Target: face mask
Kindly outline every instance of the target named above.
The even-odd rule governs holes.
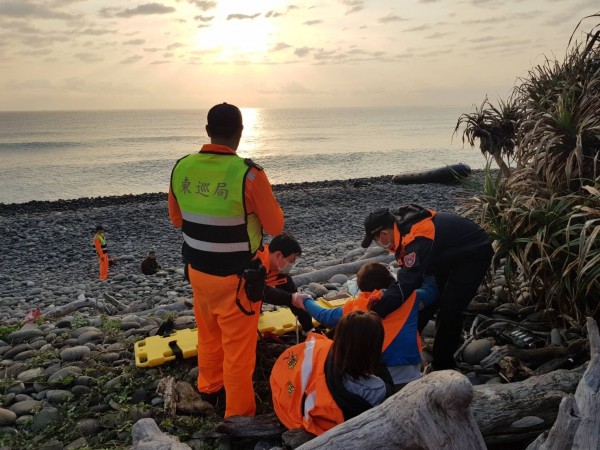
[[[391,247],[391,241],[390,243],[388,239],[387,241],[387,233],[385,234],[386,238],[385,241],[383,238],[384,234],[382,231],[379,236],[379,239],[375,241],[376,245],[377,245],[381,248],[385,249],[389,251],[394,251]]]
[[[289,274],[291,270],[294,266],[295,264],[287,262],[284,266],[278,269],[280,274]]]

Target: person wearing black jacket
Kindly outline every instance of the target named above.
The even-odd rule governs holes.
[[[289,273],[295,263],[297,257],[301,255],[302,251],[298,242],[291,234],[284,232],[273,238],[266,248],[264,244],[257,253],[257,257],[254,261],[257,275],[252,279],[246,278],[246,290],[248,297],[255,301],[260,300],[273,305],[289,307],[306,333],[313,328],[312,317],[305,311],[293,306],[292,301],[294,296],[309,297],[307,294],[298,293],[295,283]]]
[[[398,262],[397,283],[391,284],[373,310],[383,318],[399,307],[420,286],[425,275],[434,274],[441,294],[439,300],[419,313],[419,331],[421,331],[438,309],[431,370],[451,369],[456,367],[454,353],[460,345],[462,328],[462,313],[475,295],[488,270],[494,253],[489,236],[474,222],[456,214],[428,210],[418,205],[411,204],[394,209],[381,208],[370,213],[365,220],[365,236],[361,246],[366,248],[373,242],[394,254]]]

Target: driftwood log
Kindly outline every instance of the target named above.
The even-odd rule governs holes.
[[[475,449],[486,449],[485,444],[469,407],[473,393],[472,386],[466,377],[456,371],[440,371],[431,374],[408,385],[381,405],[368,411],[357,417],[341,424],[299,447],[300,450],[319,449],[363,449],[367,448],[388,449]]]
[[[388,263],[394,260],[394,256],[389,254],[384,254],[372,258],[364,259],[352,262],[335,265],[318,270],[303,274],[295,275],[292,278],[296,286],[301,286],[306,285],[312,282],[322,282],[330,279],[333,275],[340,274],[355,274],[364,265],[371,262],[377,262]]]
[[[571,449],[600,450],[600,335],[596,321],[591,318],[587,318],[587,326],[591,357],[587,368],[576,390],[574,397],[570,396],[563,399],[557,419],[550,431],[542,434],[529,446],[527,450]],[[558,440],[562,446],[557,445]]]
[[[566,396],[574,393],[582,376],[582,369],[570,371],[566,370],[559,370],[542,375],[532,377],[524,381],[505,384],[487,384],[475,386],[471,408],[478,426],[484,438],[487,445],[496,444],[508,444],[534,438],[541,432],[549,428],[556,418],[558,409],[562,399]]]

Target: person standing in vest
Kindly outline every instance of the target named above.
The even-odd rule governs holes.
[[[108,276],[109,263],[109,259],[106,241],[103,226],[98,225],[95,230],[94,240],[93,241],[94,245],[98,258],[99,266],[100,280],[106,280]]]
[[[223,103],[212,107],[208,113],[206,129],[211,143],[203,145],[200,151],[179,159],[172,171],[168,199],[169,216],[173,225],[182,229],[183,240],[182,257],[186,264],[194,298],[194,309],[198,332],[198,390],[206,400],[212,400],[224,387],[226,398],[225,417],[237,415],[253,416],[256,408],[252,378],[255,365],[258,320],[262,304],[248,300],[245,292],[243,275],[262,243],[263,229],[270,235],[277,235],[283,230],[284,216],[262,167],[250,160],[239,157],[236,153],[241,138],[243,127],[241,111],[234,105]]]
[[[336,328],[333,341],[320,334],[311,332],[303,343],[288,348],[279,356],[272,369],[270,381],[274,410],[280,421],[289,429],[301,428],[315,435],[319,435],[339,424],[356,416],[371,408],[380,404],[393,393],[392,381],[385,365],[381,365],[381,352],[384,336],[383,325],[378,315],[372,312],[356,311],[343,317]]]
[[[417,329],[419,309],[435,302],[438,297],[438,292],[435,278],[431,276],[426,276],[420,289],[415,290],[402,306],[387,316],[383,321],[385,336],[382,349],[383,353],[383,361],[387,366],[392,377],[396,391],[400,390],[408,383],[421,377],[421,341]],[[343,317],[354,311],[368,311],[380,300],[385,289],[397,282],[384,264],[378,263],[368,263],[361,267],[357,275],[357,284],[361,292],[357,298],[349,300],[342,306],[335,308],[324,308],[318,305],[312,298],[304,299],[299,298],[294,302],[295,306],[305,310],[323,326],[334,328]]]
[[[435,275],[440,294],[439,300],[419,312],[419,333],[438,310],[431,371],[456,368],[454,354],[461,342],[462,324],[462,313],[474,297],[489,268],[494,253],[489,236],[474,222],[457,214],[432,211],[417,205],[411,204],[392,210],[385,208],[378,209],[370,213],[365,220],[365,236],[361,246],[366,248],[373,242],[394,254],[400,267],[397,273],[397,284],[391,285],[372,309],[384,318],[402,305],[422,283],[425,275]]]

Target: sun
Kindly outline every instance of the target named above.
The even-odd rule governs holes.
[[[214,14],[214,18],[208,26],[199,28],[196,32],[195,39],[196,50],[203,52],[214,52],[217,56],[217,60],[225,62],[236,59],[242,59],[251,61],[260,59],[268,51],[271,44],[269,37],[273,35],[274,27],[273,21],[266,17],[264,9],[248,10],[248,2],[243,4],[239,3],[239,8],[234,8],[228,1],[226,7],[218,8]]]

